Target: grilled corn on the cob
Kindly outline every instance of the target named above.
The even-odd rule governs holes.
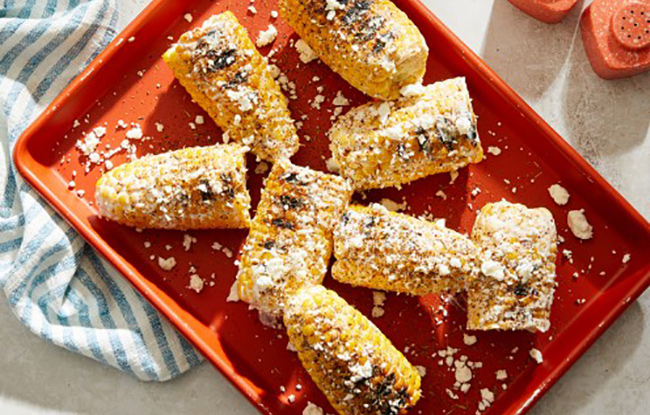
[[[250,198],[246,185],[246,148],[236,144],[190,148],[154,155],[150,155],[120,166],[104,174],[96,184],[96,199],[100,216],[130,226],[141,228],[184,229],[232,228],[248,228],[250,221]]]
[[[419,400],[421,379],[418,372],[381,332],[374,324],[335,293],[321,286],[311,286],[302,289],[290,299],[284,314],[284,321],[289,338],[306,370],[340,415],[393,415],[402,414]]]
[[[322,60],[353,86],[372,97],[385,100],[398,98],[401,88],[410,84],[420,82],[425,74],[428,48],[422,35],[412,21],[389,0],[280,0],[279,7],[283,17]]]
[[[465,290],[467,281],[476,273],[476,250],[473,243],[466,237],[439,224],[417,219],[404,214],[390,212],[381,205],[374,204],[369,207],[352,206],[346,211],[334,232],[334,254],[337,260],[332,269],[332,277],[341,282],[378,290],[393,291],[415,295],[425,295],[430,293],[453,292]]]
[[[530,209],[520,204],[513,204],[504,201],[486,205],[480,212],[475,223],[472,237],[480,251],[481,271],[477,278],[470,284],[468,295],[468,330],[488,330],[492,329],[515,330],[546,331],[550,325],[549,319],[554,290],[555,278],[556,242],[557,238],[555,224],[551,213],[545,208]]]
[[[301,286],[321,283],[326,273],[332,249],[332,232],[336,222],[345,209],[353,191],[344,179],[293,165],[285,160],[276,163],[267,179],[250,232],[242,253],[236,287],[239,298],[261,311],[276,316],[280,315],[288,297],[297,291]]]
[[[186,33],[162,56],[181,83],[199,105],[205,109],[218,126],[222,128],[230,139],[250,146],[254,154],[270,162],[282,157],[290,157],[298,150],[298,139],[295,127],[287,106],[287,101],[269,70],[267,60],[256,49],[245,30],[230,11],[211,17],[200,27]]]
[[[453,171],[472,163],[479,163],[483,157],[483,152],[476,128],[476,120],[464,78],[457,78],[419,88],[414,87],[411,95],[389,102],[373,102],[352,110],[338,120],[329,133],[334,161],[340,166],[341,175],[351,180],[354,188],[358,190],[396,186],[433,174]]]

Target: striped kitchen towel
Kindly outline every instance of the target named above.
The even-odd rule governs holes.
[[[173,378],[201,362],[200,355],[151,306],[64,221],[18,176],[11,160],[11,151],[18,136],[56,96],[114,36],[118,13],[117,0],[1,0],[0,16],[0,287],[6,295],[11,309],[18,319],[35,334],[55,344],[132,374],[140,379],[162,381]]]

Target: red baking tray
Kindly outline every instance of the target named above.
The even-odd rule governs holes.
[[[330,156],[326,135],[333,109],[332,100],[339,90],[356,105],[368,100],[319,62],[303,65],[291,43],[296,37],[282,20],[269,17],[275,2],[255,1],[256,15],[247,11],[248,1],[157,1],[152,4],[59,96],[17,142],[14,155],[16,166],[30,184],[64,217],[205,355],[263,414],[301,414],[308,400],[334,412],[303,370],[295,354],[286,349],[287,338],[283,331],[265,327],[245,304],[225,302],[236,273],[235,258],[247,232],[222,230],[187,232],[197,240],[186,253],[182,243],[185,232],[133,230],[99,219],[93,202],[94,184],[102,172],[99,167],[83,172],[84,159],[74,147],[76,140],[96,126],[106,126],[108,132],[101,142],[116,147],[125,138],[125,131],[114,128],[118,121],[138,122],[148,138],[138,142],[139,155],[220,141],[221,133],[174,79],[160,58],[173,39],[214,13],[232,9],[254,38],[273,21],[280,34],[273,46],[261,49],[265,55],[274,49],[273,59],[296,85],[299,99],[290,102],[291,113],[304,124],[300,131],[303,145],[292,161],[325,171],[325,160]],[[422,399],[412,414],[476,413],[482,389],[493,391],[495,399],[485,414],[524,413],[650,284],[650,225],[521,99],[422,4],[414,0],[398,0],[397,5],[408,14],[423,32],[431,49],[426,83],[457,76],[466,76],[479,119],[479,131],[485,147],[498,147],[502,153],[461,171],[452,185],[448,174],[433,176],[398,189],[371,192],[357,198],[363,203],[389,198],[408,201],[407,213],[446,218],[449,227],[469,233],[477,210],[487,203],[504,198],[533,207],[546,206],[553,212],[563,242],[560,249],[572,251],[572,260],[558,258],[558,289],[552,312],[552,328],[547,334],[475,332],[478,342],[468,347],[463,338],[466,320],[462,297],[450,301],[434,296],[418,298],[388,294],[384,316],[373,320],[414,364],[426,367]],[[458,349],[455,357],[483,363],[474,367],[471,387],[466,394],[454,389],[454,374],[436,353],[448,347]],[[338,285],[328,277],[325,283],[369,316],[372,306],[371,290]],[[595,231],[593,240],[578,241],[567,228],[567,211],[583,208]],[[546,189],[553,183],[561,183],[572,195],[566,207],[555,206]],[[258,165],[251,156],[249,186],[257,203],[263,174],[254,173]],[[200,293],[189,290],[190,267],[208,282]],[[174,256],[178,264],[171,272],[163,271],[152,258]],[[319,111],[310,106],[320,84],[326,99]],[[533,347],[543,352],[544,362],[538,365],[528,354]],[[215,241],[235,252],[234,258],[210,247]],[[204,115],[206,123],[189,127],[196,115]],[[67,189],[73,170],[77,171],[75,190]],[[495,372],[506,369],[508,378],[497,382]],[[122,152],[111,159],[117,165],[126,159]],[[159,133],[155,123],[162,123],[165,129]],[[83,198],[75,192],[85,190]]]

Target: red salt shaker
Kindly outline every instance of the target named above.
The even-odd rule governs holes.
[[[558,23],[564,19],[576,4],[578,0],[507,0],[519,9],[537,19],[547,23]]]
[[[595,0],[584,12],[581,18],[581,29],[584,46],[592,66],[596,73],[602,78],[609,79],[628,77],[650,70],[650,0]]]

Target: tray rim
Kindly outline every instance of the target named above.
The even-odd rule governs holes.
[[[259,396],[248,383],[234,373],[226,359],[208,345],[189,327],[180,314],[187,313],[174,302],[170,304],[159,297],[148,285],[146,278],[139,273],[90,227],[86,225],[68,207],[38,176],[32,169],[32,165],[39,164],[31,156],[27,146],[29,141],[65,102],[71,96],[95,78],[96,70],[120,51],[122,43],[137,32],[167,0],[153,0],[109,44],[44,110],[17,139],[12,156],[16,169],[41,197],[51,206],[96,250],[130,282],[146,300],[165,316],[175,328],[203,354],[205,358],[244,395],[259,412],[269,415],[277,415],[261,404]],[[408,3],[424,18],[439,28],[442,35],[448,37],[453,46],[461,51],[466,59],[483,77],[487,77],[504,98],[520,109],[522,116],[529,118],[549,138],[551,143],[570,159],[578,171],[606,193],[641,226],[642,230],[650,236],[650,223],[566,141],[498,75],[420,0],[401,0]],[[608,314],[559,365],[555,366],[546,377],[545,381],[531,394],[521,395],[507,406],[517,414],[526,414],[617,319],[650,285],[650,267],[645,266],[640,272],[641,277],[626,297],[629,301],[620,301]]]

